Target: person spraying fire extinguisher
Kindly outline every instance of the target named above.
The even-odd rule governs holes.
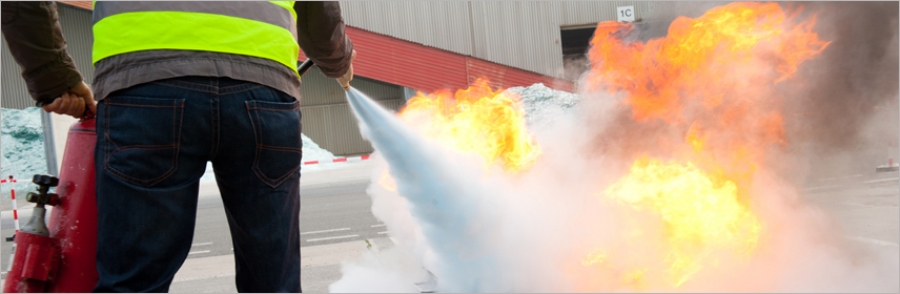
[[[95,2],[93,6],[93,42],[92,62],[95,67],[93,87],[87,86],[66,50],[54,2],[3,2],[2,7],[2,32],[17,63],[21,66],[30,94],[44,110],[77,117],[96,113],[96,145],[93,151],[96,180],[97,235],[96,266],[99,280],[92,290],[100,292],[165,292],[190,249],[197,202],[197,187],[208,160],[212,162],[227,213],[235,249],[237,289],[242,292],[300,292],[299,187],[301,152],[300,100],[298,63],[299,49],[327,76],[336,79],[344,89],[349,89],[355,50],[345,32],[338,2],[273,1],[259,2]],[[50,194],[35,199],[55,199]]]

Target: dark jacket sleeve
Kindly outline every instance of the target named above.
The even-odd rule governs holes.
[[[56,4],[52,2],[36,2],[2,1],[2,33],[13,57],[22,69],[22,75],[25,80],[29,93],[35,101],[48,103],[68,90],[82,82],[82,75],[78,72],[73,59],[66,53],[66,43],[61,30]]]
[[[305,55],[312,60],[325,76],[332,78],[343,76],[349,68],[351,63],[351,53],[354,45],[346,35],[339,2],[325,2],[317,1],[311,2],[297,1],[294,6],[297,16],[298,42]]]

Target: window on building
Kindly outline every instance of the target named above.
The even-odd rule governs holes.
[[[586,55],[591,39],[596,28],[596,24],[587,25],[561,28],[561,43],[563,56],[564,72],[564,79],[574,81],[578,79],[582,73],[588,69],[589,63]]]
[[[561,27],[561,42],[563,54],[563,61],[565,72],[565,79],[572,81],[576,81],[583,73],[589,69],[590,62],[587,57],[587,50],[589,49],[591,40],[598,24],[590,24],[586,25]],[[672,20],[660,20],[647,22],[639,19],[633,23],[634,29],[630,31],[628,35],[622,39],[627,42],[631,41],[646,42],[651,39],[665,37],[668,25]]]

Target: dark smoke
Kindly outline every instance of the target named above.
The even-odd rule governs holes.
[[[803,10],[798,17],[816,16],[818,23],[815,29],[821,39],[832,43],[818,57],[802,66],[797,79],[805,83],[796,94],[789,97],[795,115],[786,114],[788,133],[793,141],[806,143],[807,152],[821,158],[851,153],[862,160],[867,169],[874,169],[874,161],[880,164],[886,161],[888,145],[891,141],[897,147],[898,127],[898,64],[898,2],[815,2],[789,3],[785,5],[788,11]]]

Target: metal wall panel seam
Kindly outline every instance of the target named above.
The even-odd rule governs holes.
[[[30,106],[34,106],[34,103],[27,91],[27,87],[21,76],[21,69],[15,61],[10,53],[7,45],[3,39],[2,42],[2,70],[4,74],[2,76],[2,92],[0,98],[0,107],[4,108],[19,109],[24,109]]]
[[[327,130],[325,120],[326,115],[324,109],[305,109],[301,106],[302,120],[301,119],[303,128],[302,132],[322,147],[327,149],[325,145],[327,138]]]
[[[93,40],[91,22],[91,12],[66,5],[59,5],[60,23],[67,42],[67,51],[74,59],[77,67],[87,83],[92,84],[94,69],[91,63],[91,51]]]

